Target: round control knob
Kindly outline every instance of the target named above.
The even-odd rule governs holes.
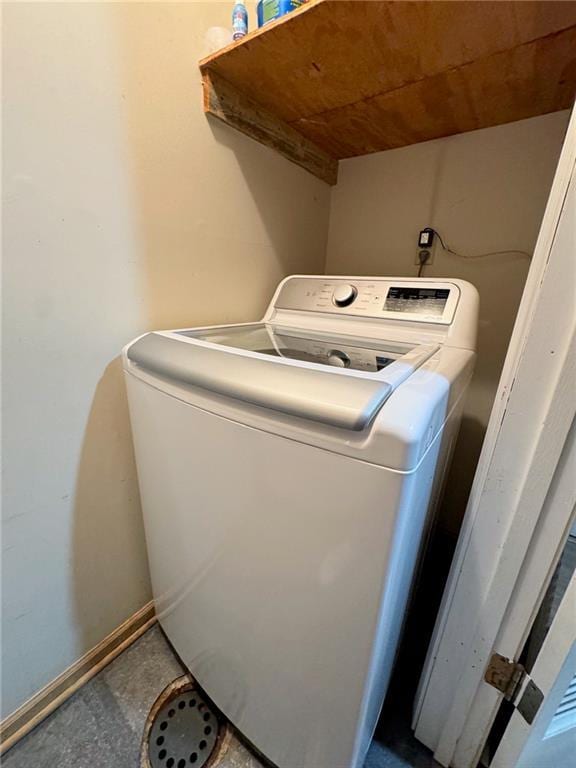
[[[347,284],[343,284],[336,287],[333,293],[333,302],[338,306],[344,307],[350,305],[355,299],[357,294],[357,290],[353,285]]]
[[[336,367],[347,368],[350,366],[350,358],[343,352],[339,350],[332,350],[328,356],[328,363],[331,365]]]

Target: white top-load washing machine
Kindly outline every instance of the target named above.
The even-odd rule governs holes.
[[[159,621],[182,660],[217,706],[262,753],[280,768],[356,768],[362,764],[383,702],[418,561],[457,432],[464,394],[473,369],[478,306],[477,290],[464,281],[403,278],[293,276],[280,283],[262,322],[144,334],[124,349],[124,361],[154,595]]]

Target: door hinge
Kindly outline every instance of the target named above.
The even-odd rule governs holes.
[[[523,665],[494,652],[485,670],[484,681],[504,694],[505,699],[511,702],[528,723],[532,723],[539,709],[544,697],[541,691],[526,671]]]

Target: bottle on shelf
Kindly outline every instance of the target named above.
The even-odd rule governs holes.
[[[259,0],[257,7],[257,14],[258,26],[261,27],[270,22],[294,10],[304,4],[307,0]]]
[[[244,0],[237,0],[234,5],[232,15],[232,22],[233,40],[238,40],[245,36],[248,32],[248,15]]]

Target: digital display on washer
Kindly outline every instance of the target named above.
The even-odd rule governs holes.
[[[388,292],[383,308],[386,311],[414,313],[437,316],[442,316],[450,292],[449,289],[442,289],[407,287],[391,287]]]

